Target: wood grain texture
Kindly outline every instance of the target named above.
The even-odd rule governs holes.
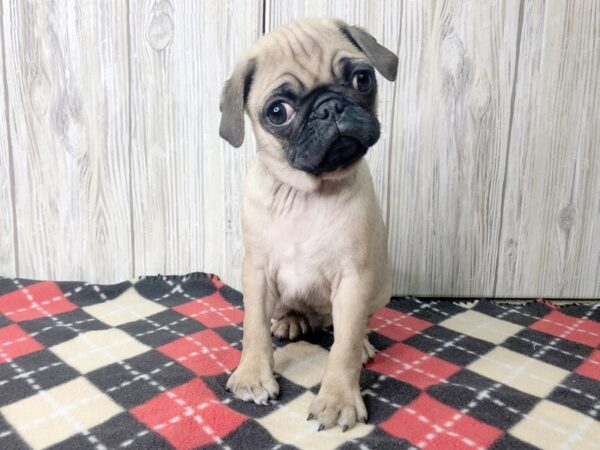
[[[126,4],[122,2],[31,2],[3,0],[3,32],[10,126],[15,176],[16,221],[18,230],[19,275],[23,277],[112,281],[131,275],[131,258],[129,210],[127,21]]]
[[[261,10],[259,1],[231,0],[226,2],[172,1],[139,1],[130,2],[131,51],[133,224],[136,274],[161,273],[178,273],[201,270],[217,273],[234,286],[239,286],[239,270],[241,258],[240,211],[241,183],[249,160],[253,154],[252,143],[241,149],[230,149],[218,135],[220,91],[231,71],[236,58],[259,37],[261,28]]]
[[[358,0],[346,1],[314,0],[267,0],[265,11],[265,31],[268,32],[299,17],[314,16],[327,16],[336,17],[343,20],[349,24],[363,27],[367,30],[384,46],[397,53],[399,45],[400,28],[399,24],[400,12],[402,2],[395,0]],[[384,214],[387,215],[388,206],[389,176],[389,162],[391,150],[391,141],[394,125],[393,114],[394,84],[384,79],[381,75],[377,73],[378,89],[378,113],[381,124],[382,136],[376,145],[370,149],[366,157],[374,179],[375,189],[380,200]]]
[[[0,276],[16,275],[16,255],[15,251],[14,208],[12,199],[11,172],[12,171],[10,154],[5,97],[6,93],[5,88],[3,47],[2,46],[2,37],[0,34],[0,67],[2,71],[2,79],[0,79]],[[2,6],[0,3],[0,14],[2,11]]]
[[[566,0],[546,1],[534,0],[525,3],[511,138],[508,160],[496,295],[503,296],[600,297],[600,14],[600,3],[594,0],[570,1]]]
[[[401,34],[399,78],[395,98],[394,134],[391,141],[389,210],[390,246],[395,272],[394,292],[401,295],[440,296],[491,296],[493,292],[500,224],[502,192],[510,126],[511,94],[514,82],[520,2],[508,0],[491,2],[470,1],[402,2],[401,18],[398,22]]]

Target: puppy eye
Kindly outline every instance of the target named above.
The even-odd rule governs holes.
[[[274,125],[280,126],[289,123],[295,115],[295,111],[292,106],[287,103],[283,101],[276,101],[270,105],[267,109],[266,115],[269,121]]]
[[[368,92],[371,88],[373,80],[371,74],[367,71],[359,71],[354,74],[352,81],[353,88],[359,91],[364,93]]]

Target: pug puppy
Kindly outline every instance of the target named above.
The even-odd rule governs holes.
[[[273,374],[274,362],[270,331],[280,338],[295,339],[332,319],[334,338],[319,392],[310,407],[308,418],[318,420],[319,430],[338,425],[345,431],[358,421],[367,422],[367,413],[358,384],[362,363],[375,354],[367,338],[369,320],[374,312],[386,304],[391,296],[391,270],[387,250],[387,234],[369,170],[363,157],[380,136],[380,125],[376,116],[376,69],[388,80],[395,80],[399,59],[364,30],[333,19],[316,18],[297,20],[262,37],[236,66],[222,93],[220,135],[232,145],[239,148],[244,138],[244,111],[249,116],[257,143],[257,155],[247,175],[242,210],[242,226],[245,252],[242,273],[245,312],[242,356],[238,367],[228,380],[227,387],[237,398],[262,404],[277,396],[279,388]]]

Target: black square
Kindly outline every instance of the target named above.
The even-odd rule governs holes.
[[[571,374],[556,387],[550,394],[548,399],[557,403],[568,407],[594,418],[596,420],[600,420],[600,411],[598,398],[600,395],[600,382],[594,380],[577,374]],[[595,415],[591,413],[595,410]]]
[[[435,351],[435,356],[439,358],[460,366],[466,366],[491,350],[495,347],[493,344],[476,338],[471,336],[463,335],[440,325],[435,325],[417,334],[404,341],[404,343],[426,353],[431,354]]]
[[[376,332],[371,331],[368,335],[369,342],[374,346],[377,352],[385,350],[397,343],[395,341],[389,338]]]
[[[6,326],[11,325],[13,322],[4,315],[5,314],[0,313],[0,328],[2,328]]]
[[[545,333],[530,329],[523,329],[503,342],[501,346],[525,355],[542,361],[557,366],[566,370],[571,371],[578,367],[593,350],[592,348],[587,346],[559,338]]]
[[[148,299],[169,307],[177,306],[188,302],[193,299],[209,295],[215,292],[216,288],[210,279],[206,275],[201,277],[179,278],[150,277],[142,279],[135,284],[135,288],[139,294]]]
[[[378,424],[385,421],[396,412],[401,407],[410,403],[420,395],[421,391],[417,388],[407,383],[364,369],[361,373],[360,385],[363,398],[369,415],[368,419],[368,423],[373,424]]]
[[[224,299],[230,303],[235,306],[239,306],[243,308],[243,298],[242,294],[238,291],[226,285],[225,285],[219,289],[219,290]]]
[[[128,409],[144,403],[167,389],[184,384],[195,377],[193,373],[176,362],[156,351],[152,350],[127,360],[125,364],[115,363],[98,369],[89,373],[86,377],[119,404]]]
[[[106,285],[75,282],[59,282],[57,283],[67,299],[73,303],[81,307],[93,305],[116,298],[132,286],[129,281],[124,282],[112,285]]]
[[[110,449],[120,448],[135,449],[171,449],[172,447],[163,437],[148,428],[127,412],[123,412],[89,430],[90,435],[99,441],[96,445],[92,444],[88,438],[82,434],[78,434],[66,440],[61,442],[50,448],[58,450],[61,449],[97,449],[99,443]]]
[[[215,292],[216,287],[211,278],[208,274],[196,272],[183,277],[177,277],[177,282],[181,284],[182,290],[191,297],[196,298],[204,297]]]
[[[25,443],[15,430],[11,427],[4,417],[0,413],[0,446],[5,449],[30,449],[31,447]]]
[[[38,281],[34,280],[22,279],[6,278],[0,277],[0,296],[19,290],[30,285],[38,283]]]
[[[332,326],[327,328],[324,328],[315,330],[309,333],[301,339],[314,345],[318,345],[327,350],[329,350],[333,344],[334,340],[334,335]],[[287,340],[283,340],[275,337],[273,339],[275,344],[279,347],[287,345],[291,341]]]
[[[583,300],[582,303],[584,304],[570,305],[564,306],[560,308],[560,312],[567,315],[579,318],[583,318],[597,322],[600,322],[600,308],[592,309],[593,305],[599,302],[596,300]]]
[[[400,298],[394,297],[387,306],[388,308],[399,311],[409,315],[431,323],[436,324],[457,314],[464,312],[465,308],[448,301],[426,300],[417,299],[413,297]]]
[[[81,309],[78,309],[55,316],[45,317],[37,319],[20,322],[20,326],[39,342],[47,347],[53,346],[77,337],[83,332],[106,329],[111,328],[95,318]]]
[[[237,348],[241,348],[241,343],[243,335],[243,331],[240,323],[240,326],[228,326],[213,328],[211,329],[226,341],[231,344],[239,344]],[[272,338],[274,342],[277,338]]]
[[[367,449],[386,450],[404,450],[415,449],[414,445],[406,440],[391,435],[384,430],[378,427],[376,427],[367,435],[361,438],[349,441],[340,446],[337,450],[363,450]],[[370,418],[368,423],[371,423]]]
[[[278,442],[272,437],[270,433],[259,424],[248,419],[238,428],[234,430],[223,438],[223,443],[203,446],[202,448],[206,450],[223,450],[224,446],[227,446],[231,449],[245,449],[249,448],[258,449],[271,449],[276,448],[279,450],[294,449],[295,447],[283,445],[278,445]],[[259,406],[259,408],[265,408],[265,406]]]
[[[118,327],[126,332],[137,340],[154,348],[174,341],[180,338],[206,329],[204,325],[184,315],[172,310],[166,310],[153,315],[144,320],[140,320],[122,325]]]
[[[501,304],[492,302],[488,300],[481,300],[471,309],[473,310],[487,315],[494,318],[505,321],[524,326],[528,326],[537,321],[538,312],[542,315],[545,315],[548,308],[547,306],[539,304],[534,305],[540,305],[543,312],[536,311],[536,308],[532,309],[528,305],[514,304]]]
[[[51,352],[47,350],[42,350],[19,357],[19,361],[0,363],[0,406],[4,406],[31,396],[37,394],[39,388],[46,390],[79,377],[79,373],[74,369],[59,359]]]
[[[504,433],[490,448],[490,450],[540,450],[539,448],[531,445],[513,436],[508,433]]]
[[[466,414],[495,427],[505,430],[510,428],[521,420],[541,399],[501,384],[466,369],[464,369],[448,379],[446,383],[430,386],[426,391],[435,399],[461,412],[467,409]],[[482,396],[483,391],[489,391],[486,396]]]

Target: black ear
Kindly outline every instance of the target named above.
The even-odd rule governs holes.
[[[233,146],[238,148],[242,145],[244,138],[244,109],[250,89],[255,68],[255,60],[250,60],[238,65],[231,77],[226,82],[222,92],[220,106],[220,110],[222,114],[219,131],[219,135]]]
[[[378,43],[376,39],[370,34],[361,28],[348,25],[342,22],[339,22],[340,31],[353,45],[366,54],[378,71],[388,80],[393,81],[396,79],[398,63],[398,57],[392,52]]]

